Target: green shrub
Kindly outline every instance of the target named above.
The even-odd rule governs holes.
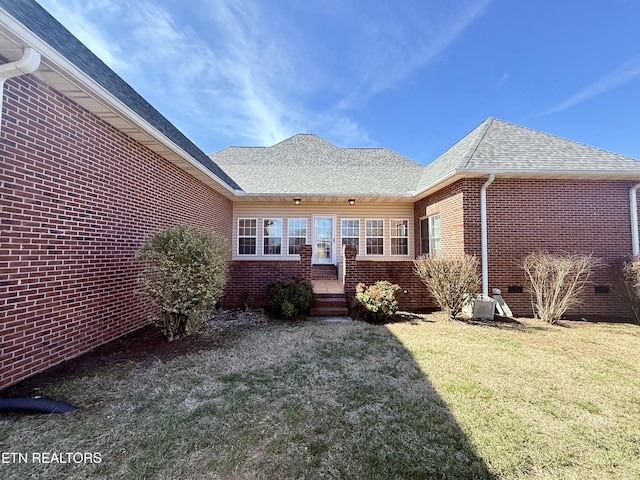
[[[480,285],[480,279],[478,273],[478,260],[473,256],[468,255],[452,257],[439,256],[433,257],[425,254],[414,260],[414,272],[426,286],[444,313],[451,319],[455,319],[471,299],[475,297]]]
[[[570,309],[581,305],[581,296],[594,269],[601,265],[601,261],[591,255],[573,254],[557,254],[544,251],[527,254],[522,263],[522,267],[530,281],[532,290],[535,315],[543,321],[554,324]]]
[[[227,277],[228,257],[228,246],[226,240],[188,225],[183,225],[159,233],[148,239],[136,253],[136,258],[143,262],[143,270],[139,279],[142,294],[159,307],[160,314],[156,321],[170,341],[188,333],[189,323],[200,323],[206,318],[206,314],[223,295]]]
[[[364,283],[359,283],[356,287],[356,294],[355,298],[356,306],[356,315],[361,317],[365,320],[375,322],[383,322],[389,319],[398,309],[397,297],[401,289],[398,285],[385,281],[379,281],[368,287]]]
[[[309,281],[292,278],[278,280],[267,287],[267,295],[269,299],[269,305],[271,309],[275,314],[288,319],[300,316],[309,313],[310,308],[316,303],[316,296],[312,285]]]
[[[633,257],[623,263],[620,273],[620,279],[617,286],[618,295],[625,305],[629,313],[635,321],[635,323],[640,324],[640,257]]]

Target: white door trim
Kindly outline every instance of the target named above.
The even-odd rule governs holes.
[[[335,265],[336,261],[336,215],[311,214],[312,223],[312,243],[313,251],[312,264],[331,264]],[[331,227],[330,238],[324,239],[319,239],[315,236],[318,233],[316,224],[319,219],[327,219],[331,221]],[[320,243],[319,240],[329,241],[330,250],[328,258],[323,253],[323,249],[318,247]]]

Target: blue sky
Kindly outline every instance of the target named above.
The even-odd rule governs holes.
[[[533,2],[502,0],[41,0],[38,2],[208,154],[230,145],[271,145],[297,133],[315,133],[337,145],[348,147],[384,146],[422,163],[430,162],[489,116],[498,118],[640,159],[640,3],[636,0],[537,0]]]

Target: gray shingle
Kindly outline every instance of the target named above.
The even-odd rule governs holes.
[[[579,173],[620,172],[620,174],[640,175],[640,161],[631,158],[496,119],[490,117],[426,167],[387,149],[375,148],[340,148],[314,135],[303,134],[297,135],[271,147],[230,147],[210,155],[247,193],[282,194],[349,194],[408,195],[415,194],[430,186],[436,185],[449,174],[459,175],[495,172],[521,173],[525,176],[538,173],[566,174]]]
[[[212,159],[218,164],[248,193],[285,194],[316,194],[323,195],[351,194],[408,195],[425,167],[390,150],[381,148],[340,148],[315,135],[299,134],[270,147],[229,147],[211,155]]]
[[[632,158],[535,130],[496,119],[488,119],[489,125],[465,167],[466,170],[501,171],[499,170],[524,171],[591,172],[614,171],[640,173],[640,162]]]
[[[437,182],[450,173],[465,168],[485,134],[492,120],[488,119],[464,137],[432,162],[425,167],[419,180],[414,190],[419,191]]]
[[[582,174],[586,173],[617,172],[636,176],[640,175],[640,161],[621,155],[549,134],[493,118],[489,118],[473,130],[430,164],[425,167],[415,191],[418,192],[442,180],[447,174],[455,172],[462,175],[475,173],[506,172],[513,174],[520,172],[524,176],[538,173],[557,174]]]

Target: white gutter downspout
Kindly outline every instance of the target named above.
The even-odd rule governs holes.
[[[41,59],[41,54],[31,47],[25,47],[23,55],[21,59],[10,63],[0,65],[0,126],[2,118],[3,90],[5,81],[11,78],[34,72],[39,67]]]
[[[481,258],[482,280],[482,293],[487,297],[489,293],[488,278],[488,246],[487,223],[486,189],[494,182],[495,174],[491,173],[488,179],[481,188],[480,196],[481,230]]]
[[[632,252],[633,256],[638,256],[640,252],[639,238],[638,221],[637,197],[636,194],[639,187],[640,189],[640,182],[632,187],[629,191],[630,206],[631,222],[632,246]]]

